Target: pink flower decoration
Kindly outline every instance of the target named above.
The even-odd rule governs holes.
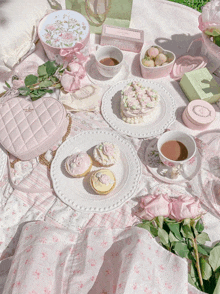
[[[71,73],[77,74],[77,76],[81,79],[83,79],[85,76],[85,70],[82,64],[78,62],[72,61],[74,62],[69,63],[68,66],[70,70]]]
[[[60,81],[63,87],[66,92],[74,92],[80,88],[80,80],[78,76],[68,71],[65,71]]]
[[[148,195],[144,197],[141,198],[140,206],[143,210],[140,212],[136,213],[137,215],[138,216],[142,218],[142,219],[151,220],[158,216],[161,216],[168,217],[170,213],[170,198],[165,194],[161,194],[159,195]]]
[[[208,29],[215,28],[220,28],[220,13],[219,15],[220,9],[220,0],[213,0],[209,2],[202,8],[202,14],[198,17],[199,26],[198,26],[201,31],[204,31]]]
[[[200,215],[201,213],[201,206],[198,198],[186,195],[182,195],[177,198],[173,198],[171,201],[171,212],[169,217],[178,221],[188,218],[194,218]]]
[[[48,30],[52,31],[56,29],[56,26],[53,24],[49,24],[44,28],[47,30]]]
[[[13,82],[13,88],[17,89],[21,87],[24,87],[25,85],[24,80],[18,79],[20,80],[13,80],[12,84]]]
[[[61,39],[65,42],[72,42],[77,38],[72,34],[74,33],[68,32],[64,32],[63,34],[62,32]]]
[[[100,182],[106,185],[110,184],[111,182],[111,180],[109,176],[104,174],[103,174],[100,176],[99,177]]]
[[[111,156],[115,155],[114,154],[114,148],[113,144],[104,144],[104,149],[103,147],[104,154]]]

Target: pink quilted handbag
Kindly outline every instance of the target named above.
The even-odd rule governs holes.
[[[33,102],[22,98],[17,97],[9,100],[0,105],[0,143],[7,151],[16,157],[21,160],[29,160],[34,158],[47,151],[63,137],[67,130],[68,123],[69,121],[64,106],[57,100],[51,97],[43,97]]]

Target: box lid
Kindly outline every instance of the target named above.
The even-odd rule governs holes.
[[[188,105],[186,111],[187,109],[187,118],[193,122],[194,124],[201,125],[206,125],[211,123],[215,118],[216,113],[214,108],[209,102],[202,100],[192,100]]]
[[[42,42],[54,48],[69,48],[74,47],[77,42],[84,43],[84,40],[88,39],[90,33],[90,29],[89,24],[85,17],[81,14],[75,11],[69,10],[59,10],[46,15],[40,22],[38,28],[38,34],[41,41]]]

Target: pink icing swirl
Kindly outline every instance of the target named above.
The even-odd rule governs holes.
[[[103,150],[104,154],[106,154],[108,156],[114,156],[115,149],[113,144],[109,143],[105,143],[104,145],[103,143]]]
[[[111,178],[107,175],[106,174],[102,174],[98,173],[97,176],[100,182],[105,185],[111,184],[112,182]]]
[[[86,153],[81,152],[75,155],[70,156],[67,160],[67,165],[70,173],[73,174],[77,175],[78,174],[82,174],[89,168],[91,164],[91,160],[88,154]]]

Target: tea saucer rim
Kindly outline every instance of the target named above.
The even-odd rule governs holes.
[[[192,176],[189,177],[191,178],[183,178],[182,175],[180,179],[174,179],[168,178],[159,174],[157,171],[157,168],[150,167],[148,163],[148,159],[147,157],[150,149],[155,143],[158,139],[156,138],[154,138],[148,145],[146,148],[144,158],[144,164],[152,175],[161,181],[167,183],[172,184],[176,184],[190,182],[198,173],[200,169],[202,161],[201,156],[198,150],[197,150],[195,155],[196,157],[197,162],[195,166],[193,173],[192,171]]]

